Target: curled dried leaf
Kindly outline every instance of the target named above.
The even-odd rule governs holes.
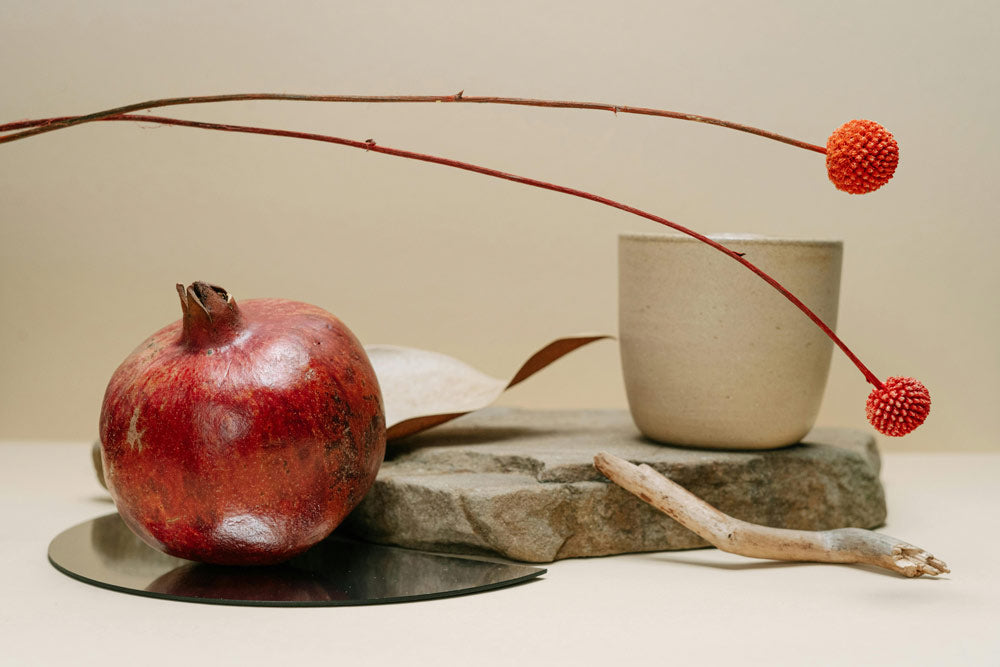
[[[492,377],[455,358],[437,352],[387,345],[369,345],[365,347],[380,383],[386,410],[387,437],[392,440],[411,435],[490,405],[508,388],[517,384],[569,353],[592,342],[612,337],[607,335],[582,335],[557,339],[537,351],[507,380]]]

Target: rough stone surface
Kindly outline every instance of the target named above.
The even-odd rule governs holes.
[[[884,492],[879,480],[879,457],[874,438],[863,432],[844,429],[815,429],[799,445],[771,451],[733,451],[680,448],[653,443],[640,436],[626,411],[537,411],[492,407],[397,444],[392,444],[375,484],[344,527],[371,541],[445,552],[500,555],[517,561],[546,562],[571,557],[692,548],[707,543],[663,514],[606,480],[592,465],[593,455],[603,450],[637,463],[647,463],[726,513],[743,520],[778,527],[818,530],[845,527],[875,528],[883,523],[886,515]]]

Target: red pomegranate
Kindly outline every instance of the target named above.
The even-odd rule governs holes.
[[[100,420],[102,463],[108,486],[124,522],[148,544],[171,555],[203,562],[231,565],[261,565],[282,562],[325,538],[360,501],[374,481],[385,452],[384,408],[376,376],[360,343],[343,323],[319,307],[281,299],[248,300],[239,306],[226,290],[197,281],[186,289],[178,284],[184,318],[156,332],[131,353],[112,376],[105,395]]]

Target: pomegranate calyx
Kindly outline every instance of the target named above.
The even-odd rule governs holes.
[[[175,285],[180,297],[183,315],[182,341],[193,347],[214,347],[231,342],[243,328],[243,318],[234,298],[223,288],[197,280],[186,288],[181,284]]]

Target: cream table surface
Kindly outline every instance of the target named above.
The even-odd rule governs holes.
[[[758,664],[781,665],[1000,665],[1000,582],[998,578],[1000,487],[1000,454],[887,454],[882,469],[890,511],[885,532],[921,546],[947,561],[954,573],[940,578],[911,580],[868,567],[756,561],[708,549],[561,561],[548,566],[548,574],[532,582],[492,592],[438,600],[385,605],[294,609],[237,607],[167,601],[119,593],[80,583],[56,571],[46,560],[47,543],[63,529],[114,509],[90,472],[89,443],[0,442],[0,484],[2,523],[0,561],[0,665],[215,665],[238,664],[421,665]]]

